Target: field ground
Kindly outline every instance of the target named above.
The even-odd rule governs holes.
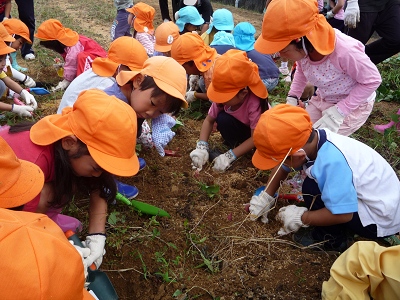
[[[181,157],[160,157],[155,150],[138,152],[147,161],[147,167],[133,178],[120,178],[124,182],[135,185],[141,190],[137,199],[162,208],[171,214],[171,218],[150,217],[142,215],[120,203],[110,206],[109,212],[106,253],[101,268],[111,279],[121,299],[225,299],[320,299],[322,281],[329,279],[329,269],[335,259],[336,255],[299,248],[287,238],[278,238],[277,233],[279,225],[274,216],[279,208],[288,204],[287,200],[279,200],[270,214],[269,224],[249,221],[242,205],[248,202],[254,190],[267,181],[269,173],[257,171],[251,163],[251,154],[242,157],[224,174],[215,174],[209,166],[198,174],[192,172],[189,154],[195,147],[203,118],[207,110],[207,104],[198,103],[178,117],[185,125],[177,129],[176,136],[167,148],[181,152]],[[49,18],[58,18],[66,26],[97,40],[107,49],[109,45],[109,31],[115,12],[112,1],[100,0],[85,0],[51,1],[35,0],[37,25]],[[370,119],[354,136],[375,148],[387,159],[398,172],[400,167],[399,136],[394,132],[384,136],[373,131],[373,124],[387,123],[399,107],[399,102],[382,102],[376,104]],[[35,41],[37,60],[30,62],[20,60],[20,64],[29,67],[29,75],[36,80],[55,84],[60,80],[52,66],[55,54],[42,49]],[[56,112],[61,93],[38,97],[40,102],[37,118]],[[262,14],[228,7],[234,14],[235,23],[248,21],[252,23],[260,34]],[[68,213],[84,221],[86,226],[88,202],[87,197],[77,197],[76,201],[68,207]],[[270,96],[271,102],[284,102],[288,88],[287,84],[281,83]],[[157,0],[144,1],[155,7],[157,12],[155,19],[156,26],[161,22]],[[211,138],[211,147],[220,147],[222,138],[216,132]],[[9,115],[8,122],[20,121]],[[224,6],[213,2],[214,9]],[[282,188],[290,191],[288,186]]]

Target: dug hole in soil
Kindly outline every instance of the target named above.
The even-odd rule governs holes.
[[[226,173],[214,173],[209,164],[200,172],[194,172],[191,167],[190,152],[195,148],[202,122],[186,114],[181,120],[184,125],[176,129],[176,136],[166,148],[179,151],[180,157],[162,157],[153,149],[139,151],[139,156],[146,160],[147,167],[132,178],[118,178],[123,182],[137,186],[140,192],[136,199],[164,209],[170,214],[171,218],[142,215],[120,202],[109,206],[106,253],[101,268],[108,275],[121,299],[271,299],[320,299],[322,281],[329,279],[329,269],[337,256],[320,251],[301,249],[293,244],[288,237],[277,237],[280,224],[274,219],[278,209],[290,203],[286,200],[278,200],[276,207],[269,212],[269,224],[250,221],[244,207],[249,201],[255,189],[266,183],[269,173],[257,170],[251,163],[251,153],[239,158]],[[51,4],[43,0],[36,0],[35,4],[38,12],[41,5],[61,6],[66,13],[79,22],[80,27],[88,26],[99,37],[95,39],[108,49],[110,24],[105,24],[97,20],[88,20],[87,13],[90,7],[82,6],[80,10],[73,9],[79,2],[75,0],[66,1],[54,0]],[[88,198],[80,195],[68,208],[67,213],[80,219],[85,225],[82,237],[87,229]],[[235,23],[248,20],[255,26],[259,35],[261,29],[262,15],[254,12],[228,7],[233,12]],[[44,115],[56,112],[59,98],[49,103],[39,103]],[[57,82],[51,67],[44,72],[39,72],[38,81]],[[377,104],[375,110],[380,118],[387,121],[388,112],[396,110],[395,106],[381,109]],[[156,9],[155,26],[162,22],[157,0],[144,1]],[[219,133],[214,133],[210,140],[211,147],[221,147],[222,141]],[[99,0],[113,10],[112,1]],[[214,10],[225,6],[213,1]],[[37,14],[37,26],[45,20]],[[372,126],[370,120],[365,126]],[[203,106],[202,113],[208,110]],[[31,68],[35,62],[29,62]]]

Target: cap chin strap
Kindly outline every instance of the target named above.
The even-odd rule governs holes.
[[[305,46],[304,37],[301,38],[301,39],[303,51],[305,52],[305,54],[304,58],[308,56],[308,52]]]

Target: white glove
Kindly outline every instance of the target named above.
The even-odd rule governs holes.
[[[302,227],[308,227],[308,225],[303,224],[302,220],[301,219],[302,215],[307,211],[307,207],[299,207],[295,205],[289,205],[281,208],[276,216],[276,220],[280,221],[284,224],[283,225],[278,232],[278,235],[282,236],[288,234],[292,232],[296,232]]]
[[[330,19],[334,17],[335,14],[334,14],[332,10],[331,10],[327,12],[325,17],[327,18],[325,19]]]
[[[204,141],[198,141],[196,147],[197,148],[190,153],[190,157],[192,160],[192,167],[200,171],[205,163],[208,161],[209,155],[208,151],[209,149],[208,143]]]
[[[24,81],[23,80],[23,84],[27,87],[32,88],[32,87],[36,87],[36,82],[30,77],[26,75],[26,77]]]
[[[165,156],[164,148],[173,138],[176,134],[170,129],[176,124],[176,120],[168,114],[163,114],[158,117],[152,120],[152,140],[155,147],[158,153],[163,157]]]
[[[187,93],[186,91],[186,94],[185,98],[188,104],[189,103],[196,101],[198,99],[195,97],[195,93],[197,92],[193,91],[188,91]]]
[[[294,106],[298,106],[298,99],[296,97],[292,96],[288,96],[286,99],[286,104],[288,104]]]
[[[34,96],[27,91],[28,90],[23,89],[20,93],[20,98],[24,100],[27,105],[33,107],[33,109],[36,109],[37,107],[37,103]]]
[[[313,128],[316,129],[322,128],[326,128],[335,133],[337,133],[340,127],[343,122],[345,117],[339,112],[336,106],[333,106],[323,111],[322,114],[323,115],[318,121],[314,123]]]
[[[89,235],[86,237],[86,241],[82,242],[82,244],[86,247],[90,249],[90,255],[88,255],[85,259],[86,262],[88,266],[92,265],[93,261],[98,269],[102,263],[103,257],[105,254],[105,248],[104,250],[105,244],[106,236],[102,234],[92,234],[94,235]]]
[[[357,24],[360,20],[360,11],[358,3],[358,0],[348,0],[347,2],[347,6],[344,15],[344,23],[347,27],[352,28],[356,28]]]
[[[30,117],[32,116],[32,112],[34,111],[33,107],[29,106],[23,105],[12,104],[12,107],[11,112],[13,112],[17,114],[21,117]]]
[[[81,256],[84,269],[84,275],[86,280],[88,273],[88,267],[89,267],[85,259],[87,257],[90,255],[90,249],[88,248],[82,247],[75,245],[73,241],[71,240],[68,241],[73,245],[80,255]]]
[[[250,201],[250,205],[249,209],[250,213],[250,219],[253,221],[257,220],[258,217],[262,216],[261,221],[264,223],[268,223],[268,219],[267,217],[268,213],[274,205],[276,200],[274,197],[270,196],[267,192],[263,192],[265,189],[264,185],[256,190]]]
[[[189,91],[196,91],[198,88],[199,75],[190,75],[189,78],[189,87],[190,87]]]
[[[61,90],[65,90],[69,85],[70,83],[71,82],[65,79],[64,80],[58,83],[57,86],[52,88],[51,91],[54,92]]]
[[[3,21],[6,20],[10,19],[9,18],[5,16],[3,19]]]
[[[214,161],[213,170],[219,172],[223,172],[228,168],[229,168],[233,161],[235,161],[237,158],[235,154],[233,152],[231,148],[230,150],[220,155],[214,159]]]

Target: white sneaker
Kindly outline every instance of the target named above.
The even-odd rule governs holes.
[[[289,70],[288,67],[279,67],[279,70],[281,74],[286,76],[287,75],[289,74]]]
[[[32,53],[27,53],[29,54],[25,55],[24,59],[27,60],[34,60],[35,59],[35,55]]]

